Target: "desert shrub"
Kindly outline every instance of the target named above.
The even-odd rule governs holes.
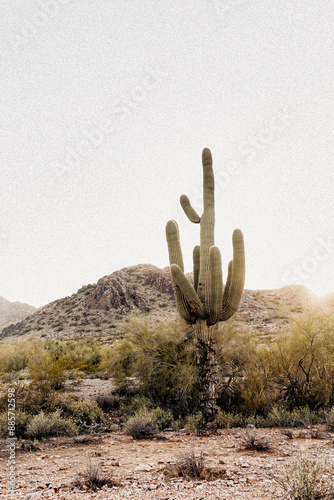
[[[202,413],[198,412],[197,413],[185,416],[183,420],[183,426],[186,431],[191,432],[198,434],[200,430],[201,414]]]
[[[9,384],[6,391],[0,396],[0,411],[7,411],[8,401],[8,394],[7,392],[8,388],[15,389],[15,402],[16,410],[20,410],[27,413],[33,414],[37,414],[40,410],[51,411],[54,407],[56,392],[52,390],[47,390],[41,385],[35,385],[31,382],[27,384],[20,382],[19,383]]]
[[[171,426],[173,421],[173,415],[171,411],[165,410],[163,408],[157,407],[150,412],[153,418],[158,429],[159,430],[161,431]]]
[[[140,411],[135,415],[129,418],[125,425],[124,430],[126,434],[131,435],[135,439],[149,439],[155,436],[157,432],[157,427],[154,418],[150,412],[144,411]]]
[[[35,338],[21,341],[17,343],[10,343],[2,344],[0,352],[0,373],[17,372],[27,367],[31,359],[36,358],[42,354],[43,350],[42,342]]]
[[[196,455],[194,451],[186,452],[180,455],[180,457],[173,463],[166,466],[164,473],[167,477],[182,477],[188,480],[212,480],[216,479],[221,475],[219,470],[211,469],[206,466],[204,457],[203,453]]]
[[[96,422],[104,422],[104,415],[102,410],[99,406],[95,400],[77,400],[70,403],[67,410],[74,422],[78,425],[84,424],[89,425]]]
[[[218,406],[232,413],[237,412],[242,410],[250,413],[254,411],[254,407],[257,408],[258,404],[253,401],[255,397],[258,398],[258,387],[251,388],[253,378],[250,372],[254,372],[254,367],[257,362],[257,339],[253,332],[248,328],[231,323],[224,325],[221,329],[217,346],[217,353],[219,385],[219,389],[217,402]]]
[[[85,487],[89,490],[95,491],[101,488],[106,485],[107,487],[117,486],[119,483],[115,481],[110,471],[107,472],[103,471],[100,461],[95,463],[89,460],[84,471],[78,474],[77,475],[74,481],[74,486],[79,487]]]
[[[294,428],[299,427],[303,427],[307,426],[311,424],[318,423],[318,417],[316,412],[311,410],[307,407],[289,411],[283,408],[274,407],[268,414],[263,422],[263,426],[268,427],[290,427]]]
[[[119,395],[112,393],[111,394],[107,394],[101,395],[96,398],[97,405],[103,410],[101,411],[106,412],[112,410],[118,410],[120,407],[122,399]]]
[[[291,315],[289,327],[286,332],[280,335],[272,347],[272,371],[275,383],[279,389],[280,399],[288,409],[305,406],[315,409],[323,407],[333,403],[334,391],[334,375],[332,363],[334,352],[333,334],[334,328],[334,314],[330,309],[317,307],[317,309],[310,308],[301,314]]]
[[[26,430],[26,434],[29,438],[34,439],[40,439],[44,437],[61,436],[73,436],[78,434],[78,429],[73,420],[69,418],[65,418],[61,416],[61,413],[58,409],[55,413],[46,414],[42,411],[37,415],[33,417],[28,425]]]
[[[161,323],[152,328],[144,320],[132,319],[124,328],[124,338],[116,343],[105,352],[100,369],[109,372],[113,377],[115,382],[120,385],[124,383],[128,377],[136,377],[139,381],[140,392],[156,404],[165,408],[169,408],[178,413],[187,412],[194,402],[195,384],[195,364],[194,345],[192,339],[188,340],[186,336],[186,326],[179,322],[172,321],[165,324]]]
[[[63,341],[50,339],[48,340],[43,340],[32,335],[29,339],[14,343],[3,344],[0,353],[0,374],[15,372],[22,370],[30,366],[33,371],[39,371],[39,367],[45,358],[50,360],[55,365],[54,370],[57,366],[61,365],[64,370],[70,370],[75,369],[84,371],[86,373],[91,373],[97,370],[101,360],[101,353],[103,348],[97,340],[90,338],[81,339],[76,341],[71,340]]]
[[[275,391],[273,385],[273,378],[271,370],[270,346],[263,344],[255,345],[255,340],[253,340],[252,351],[244,370],[244,375],[240,381],[240,410],[247,414],[266,414],[273,404],[275,396]]]
[[[83,338],[78,340],[58,341],[59,340],[46,341],[45,348],[52,356],[62,359],[67,369],[74,369],[88,373],[93,373],[98,370],[101,361],[102,351],[103,348],[97,340],[92,338]]]
[[[217,424],[219,428],[226,428],[245,427],[247,424],[247,420],[245,416],[240,413],[230,413],[223,411],[219,408],[218,407],[217,420]]]
[[[262,452],[263,451],[267,451],[271,448],[271,444],[265,436],[260,436],[254,431],[247,430],[243,435],[241,440],[242,448],[245,450],[258,451]]]
[[[155,406],[154,402],[145,396],[141,395],[140,395],[133,398],[125,400],[125,402],[121,404],[121,408],[125,415],[132,416],[139,412],[144,411],[151,411]]]
[[[29,371],[33,380],[31,385],[42,393],[47,394],[49,391],[63,389],[66,378],[66,364],[64,359],[53,356],[48,353],[43,353],[39,359],[28,365]]]
[[[28,414],[20,410],[15,410],[15,437],[20,438],[25,437],[26,433],[26,429],[28,424],[31,419],[31,415]],[[4,411],[0,413],[0,436],[4,438],[4,437],[8,437],[8,411]]]
[[[288,498],[292,500],[315,500],[326,499],[331,500],[334,496],[334,488],[325,459],[314,458],[310,458],[305,451],[299,455],[298,459],[288,466],[285,470],[279,481],[286,493]],[[326,480],[322,481],[323,474],[326,474]]]
[[[329,430],[333,430],[334,428],[334,406],[328,410],[324,412],[322,416],[322,420],[327,426]]]

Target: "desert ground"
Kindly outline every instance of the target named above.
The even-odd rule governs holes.
[[[216,434],[200,437],[182,430],[178,431],[167,429],[151,440],[135,440],[121,431],[92,433],[75,437],[62,437],[46,439],[36,442],[21,440],[16,441],[16,462],[17,488],[13,496],[8,489],[8,454],[5,440],[1,440],[0,473],[0,495],[9,498],[30,500],[43,499],[128,499],[217,499],[264,500],[287,497],[280,481],[286,473],[293,474],[300,455],[306,451],[310,459],[323,459],[329,471],[334,465],[334,435],[323,427],[318,426],[302,429],[219,429]],[[211,480],[189,480],[183,477],[172,477],[166,473],[183,455],[193,453],[197,456],[202,455],[207,466],[215,471],[215,478]],[[76,483],[77,475],[85,471],[89,463],[94,466],[99,463],[102,472],[111,473],[114,485],[106,485],[94,492]],[[92,379],[76,387],[77,395],[93,397],[109,388],[111,382]],[[244,439],[251,434],[264,439],[269,445],[268,451],[252,451],[244,449]],[[324,474],[321,480],[326,482],[328,477]]]

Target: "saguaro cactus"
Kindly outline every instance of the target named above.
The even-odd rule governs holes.
[[[197,214],[186,195],[180,196],[180,203],[185,213],[191,222],[200,224],[200,246],[195,246],[193,253],[193,265],[194,285],[185,277],[178,225],[173,219],[166,224],[166,232],[173,285],[177,304],[180,315],[188,323],[192,325],[197,347],[198,382],[203,425],[215,420],[216,387],[217,378],[216,371],[215,348],[218,332],[217,326],[219,322],[228,320],[236,311],[239,305],[243,290],[245,278],[245,260],[243,234],[239,229],[234,230],[232,238],[233,248],[233,259],[228,266],[228,274],[225,287],[223,287],[221,254],[219,248],[214,245],[214,230],[215,220],[214,197],[214,176],[212,166],[212,158],[210,150],[206,148],[202,152],[203,174],[203,195],[204,209],[201,217]]]

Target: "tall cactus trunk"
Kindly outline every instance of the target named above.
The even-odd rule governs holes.
[[[196,323],[195,329],[196,341],[196,347],[197,357],[196,361],[197,369],[197,378],[196,380],[199,392],[199,405],[201,413],[200,430],[200,434],[204,431],[215,431],[217,426],[216,422],[217,410],[216,406],[217,394],[216,390],[218,381],[216,354],[215,344],[210,339],[209,328],[202,319],[201,324]]]
[[[239,305],[245,281],[245,266],[244,245],[242,232],[238,229],[233,232],[232,240],[233,246],[233,259],[228,266],[228,272],[225,289],[223,285],[221,255],[219,249],[214,244],[214,229],[215,221],[214,198],[214,176],[212,166],[212,158],[210,150],[205,148],[202,155],[203,171],[203,213],[200,217],[185,194],[180,197],[181,206],[190,221],[200,225],[200,245],[195,247],[193,252],[194,272],[194,285],[185,276],[178,226],[174,220],[169,221],[166,226],[166,233],[173,284],[177,306],[181,317],[188,323],[192,325],[197,349],[197,363],[198,375],[197,380],[200,396],[200,407],[202,414],[201,427],[213,428],[216,415],[216,396],[217,374],[216,352],[214,343],[217,339],[219,322],[228,320],[236,311]]]

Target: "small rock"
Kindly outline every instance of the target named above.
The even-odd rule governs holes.
[[[244,458],[240,458],[236,463],[236,465],[240,465],[242,467],[246,468],[250,466],[250,465]]]
[[[152,467],[149,465],[141,463],[134,469],[134,471],[139,472],[148,472],[152,471]]]
[[[255,484],[258,480],[256,477],[252,476],[251,476],[247,478],[247,483],[251,484]]]
[[[249,429],[255,429],[255,425],[251,424],[247,424],[246,428]]]
[[[31,493],[27,494],[24,498],[24,500],[39,500],[41,497],[41,493],[37,492],[33,493]]]

